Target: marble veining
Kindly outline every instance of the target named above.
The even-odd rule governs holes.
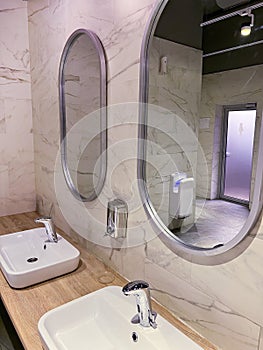
[[[157,37],[154,37],[151,43],[149,63],[149,103],[162,107],[170,111],[163,112],[159,111],[158,119],[161,125],[157,125],[153,120],[155,114],[150,107],[148,114],[148,122],[151,127],[148,127],[147,133],[147,170],[146,168],[147,187],[152,204],[165,225],[168,227],[171,219],[169,216],[169,176],[174,173],[178,172],[182,172],[186,173],[188,177],[195,177],[197,166],[198,141],[197,137],[189,137],[188,133],[190,129],[194,134],[197,129],[199,102],[198,97],[200,97],[201,87],[201,51]],[[160,58],[166,55],[168,63],[166,75],[160,72]],[[193,217],[187,220],[192,223]],[[185,128],[179,126],[184,123]],[[200,192],[196,185],[196,192]]]
[[[0,107],[0,133],[1,137],[0,146],[0,176],[1,180],[0,191],[0,215],[6,215],[35,210],[36,201],[35,196],[34,153],[33,149],[31,85],[29,51],[27,17],[27,10],[26,3],[22,6],[22,2],[18,0],[13,0],[9,1],[2,1],[0,5]]]
[[[227,307],[220,302],[215,301],[204,293],[194,288],[189,284],[183,280],[178,278],[154,264],[146,260],[146,266],[145,273],[146,279],[152,279],[154,274],[158,275],[163,274],[163,281],[159,282],[155,279],[153,287],[153,295],[156,297],[161,295],[170,309],[181,318],[202,334],[207,334],[217,344],[224,344],[221,349],[229,349],[256,349],[260,327],[254,324],[246,318]]]

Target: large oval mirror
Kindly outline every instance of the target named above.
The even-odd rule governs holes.
[[[72,34],[67,41],[61,57],[59,79],[60,117],[61,141],[61,157],[63,170],[68,187],[76,198],[85,201],[90,201],[95,199],[100,192],[103,186],[106,174],[106,145],[107,141],[106,126],[106,63],[104,51],[101,42],[95,33],[83,29],[79,29]],[[82,125],[86,125],[84,131]]]
[[[223,253],[232,248],[244,238],[254,225],[262,207],[262,148],[263,68],[263,4],[250,1],[184,0],[167,0],[161,2],[155,10],[144,38],[141,60],[140,98],[141,102],[140,115],[138,177],[146,209],[170,246],[181,249],[192,254],[215,255]]]

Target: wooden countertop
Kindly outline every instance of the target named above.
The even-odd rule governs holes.
[[[18,290],[11,288],[6,281],[1,272],[0,275],[0,295],[3,302],[16,330],[25,350],[41,350],[42,347],[37,328],[38,321],[43,314],[52,309],[67,302],[92,292],[109,285],[116,285],[123,286],[127,281],[86,250],[79,245],[72,241],[69,237],[58,230],[59,233],[65,236],[68,241],[78,248],[81,254],[81,259],[79,267],[73,272],[68,274],[24,289]],[[38,215],[34,212],[29,213],[0,217],[0,234],[5,234],[25,230],[39,226],[34,223],[34,220]],[[154,309],[176,327],[196,342],[205,350],[216,350],[217,348],[196,333],[183,323],[174,317],[170,312],[160,305],[154,302]],[[112,282],[108,284],[100,282],[108,272],[111,276]]]

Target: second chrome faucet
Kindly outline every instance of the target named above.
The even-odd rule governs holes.
[[[137,280],[128,283],[121,289],[125,296],[134,295],[136,300],[138,313],[132,320],[132,323],[138,323],[144,327],[149,327],[156,328],[157,324],[155,321],[157,316],[156,312],[152,311],[149,284],[146,282],[141,280]]]

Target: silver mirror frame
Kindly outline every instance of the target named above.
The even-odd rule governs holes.
[[[263,152],[258,152],[255,182],[254,189],[252,206],[249,215],[245,224],[237,235],[231,240],[223,246],[215,248],[202,248],[189,245],[173,235],[161,220],[151,202],[146,185],[146,152],[147,130],[147,109],[148,97],[149,75],[149,57],[150,45],[158,22],[161,15],[169,0],[162,0],[153,10],[147,24],[142,43],[140,58],[140,79],[139,102],[140,100],[139,115],[138,146],[137,173],[139,190],[144,207],[148,217],[152,224],[154,230],[167,247],[178,255],[187,260],[198,264],[207,265],[217,265],[232,260],[246,249],[255,237],[256,233],[253,229],[257,222],[262,211],[263,199]],[[263,150],[263,115],[261,120],[259,150]]]
[[[107,108],[106,110],[107,102],[107,78],[106,55],[102,43],[96,34],[90,30],[82,29],[78,29],[71,34],[66,43],[62,53],[59,69],[59,98],[60,120],[60,140],[61,160],[64,177],[68,187],[75,198],[81,201],[86,202],[92,201],[97,198],[101,191],[105,182],[107,166]],[[75,41],[80,35],[86,35],[92,42],[97,51],[100,62],[100,119],[101,131],[100,133],[101,137],[100,141],[101,153],[100,171],[98,183],[89,197],[85,197],[78,191],[73,182],[71,177],[67,163],[67,150],[66,127],[66,114],[65,99],[63,79],[65,63],[68,53]]]

